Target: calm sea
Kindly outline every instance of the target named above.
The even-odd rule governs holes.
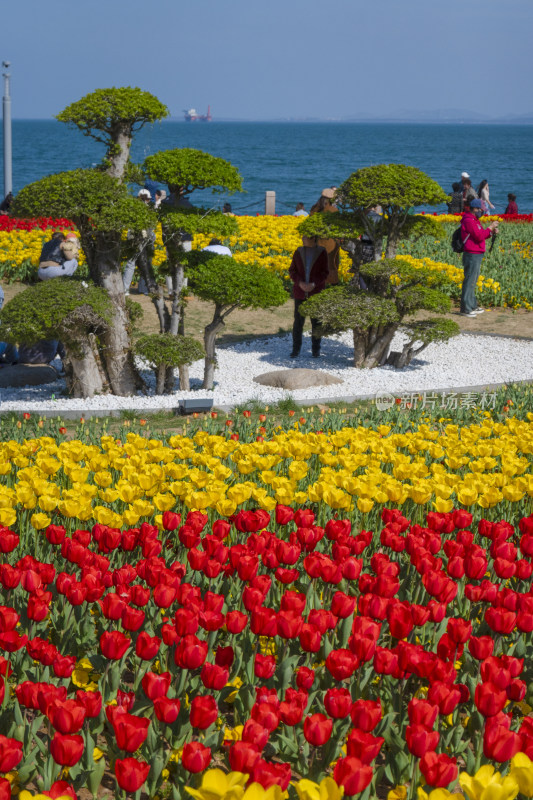
[[[475,185],[485,177],[489,182],[491,199],[500,213],[505,209],[508,192],[515,192],[520,211],[533,211],[533,126],[392,124],[350,123],[204,123],[166,122],[140,130],[133,144],[133,159],[138,161],[159,150],[182,147],[198,148],[229,160],[241,171],[246,192],[229,198],[204,192],[194,198],[195,204],[220,206],[228,198],[238,213],[263,212],[265,190],[275,190],[278,213],[291,213],[297,201],[302,201],[308,209],[326,186],[338,185],[357,168],[374,164],[396,162],[416,166],[427,173],[449,192],[463,170],[469,172]],[[89,166],[101,160],[104,150],[102,145],[56,121],[14,120],[13,125],[13,180],[15,193],[28,183],[54,172]]]

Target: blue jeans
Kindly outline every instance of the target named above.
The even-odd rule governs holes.
[[[51,266],[38,268],[38,276],[40,280],[44,281],[59,277],[71,277],[76,272],[78,265],[77,259],[71,259],[56,267]]]
[[[475,291],[480,272],[480,269],[484,253],[473,253],[463,252],[462,262],[463,260],[464,276],[461,294],[460,309],[461,313],[469,313],[473,311],[477,308],[477,301],[475,295]]]

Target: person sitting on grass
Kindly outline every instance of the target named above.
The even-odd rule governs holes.
[[[64,234],[60,231],[55,231],[49,241],[44,243],[41,253],[38,274],[39,279],[43,281],[53,279],[59,277],[71,277],[76,271],[78,267],[78,260],[77,258],[79,250],[76,234],[72,233]]]

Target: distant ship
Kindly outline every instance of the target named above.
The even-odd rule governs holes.
[[[194,122],[198,121],[205,122],[211,122],[212,118],[210,110],[210,106],[208,106],[207,113],[206,115],[202,115],[197,113],[196,109],[192,108],[183,111],[185,121],[190,122]]]

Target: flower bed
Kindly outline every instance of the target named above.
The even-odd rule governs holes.
[[[398,799],[420,787],[451,787],[461,770],[461,785],[472,800],[491,779],[494,791],[527,792],[533,772],[532,647],[533,499],[533,415],[525,408],[500,422],[485,411],[474,424],[460,426],[437,418],[372,427],[332,425],[332,418],[312,427],[305,418],[285,430],[263,414],[223,420],[214,413],[187,435],[183,431],[163,441],[140,428],[101,435],[96,424],[82,424],[73,440],[65,427],[48,426],[52,435],[32,436],[32,419],[23,420],[0,445],[0,576],[5,602],[0,608],[1,798],[17,786],[58,797],[84,790],[96,798],[117,780],[120,791],[132,794],[143,787],[143,797],[185,797],[184,789],[199,798],[281,798],[285,791],[308,799],[374,794],[395,785]],[[505,764],[520,752],[508,777],[490,776],[489,764]]]
[[[485,305],[496,305],[531,310],[533,303],[533,279],[529,264],[531,260],[531,237],[529,228],[533,215],[518,215],[514,217],[504,217],[496,247],[486,255],[483,264],[483,273],[478,282],[479,300]],[[240,233],[226,240],[237,260],[246,263],[262,263],[266,268],[274,271],[289,284],[288,271],[292,254],[302,242],[297,229],[302,219],[291,216],[273,217],[268,216],[250,217],[237,217]],[[36,220],[18,220],[0,216],[0,277],[6,280],[32,280],[35,276],[42,246],[55,228],[73,229],[73,225],[67,220],[40,219]],[[429,237],[403,243],[399,252],[407,257],[412,265],[447,272],[453,283],[451,294],[455,299],[459,298],[463,274],[460,257],[453,253],[450,246],[451,234],[460,217],[455,215],[441,215],[437,218],[444,223],[445,236],[439,240]],[[157,268],[165,263],[166,255],[162,240],[160,226],[157,226],[154,264]],[[341,250],[339,274],[342,280],[349,280],[350,258]],[[211,239],[207,235],[196,235],[193,244],[195,248],[204,247]],[[82,253],[81,264],[83,270],[84,260]]]

